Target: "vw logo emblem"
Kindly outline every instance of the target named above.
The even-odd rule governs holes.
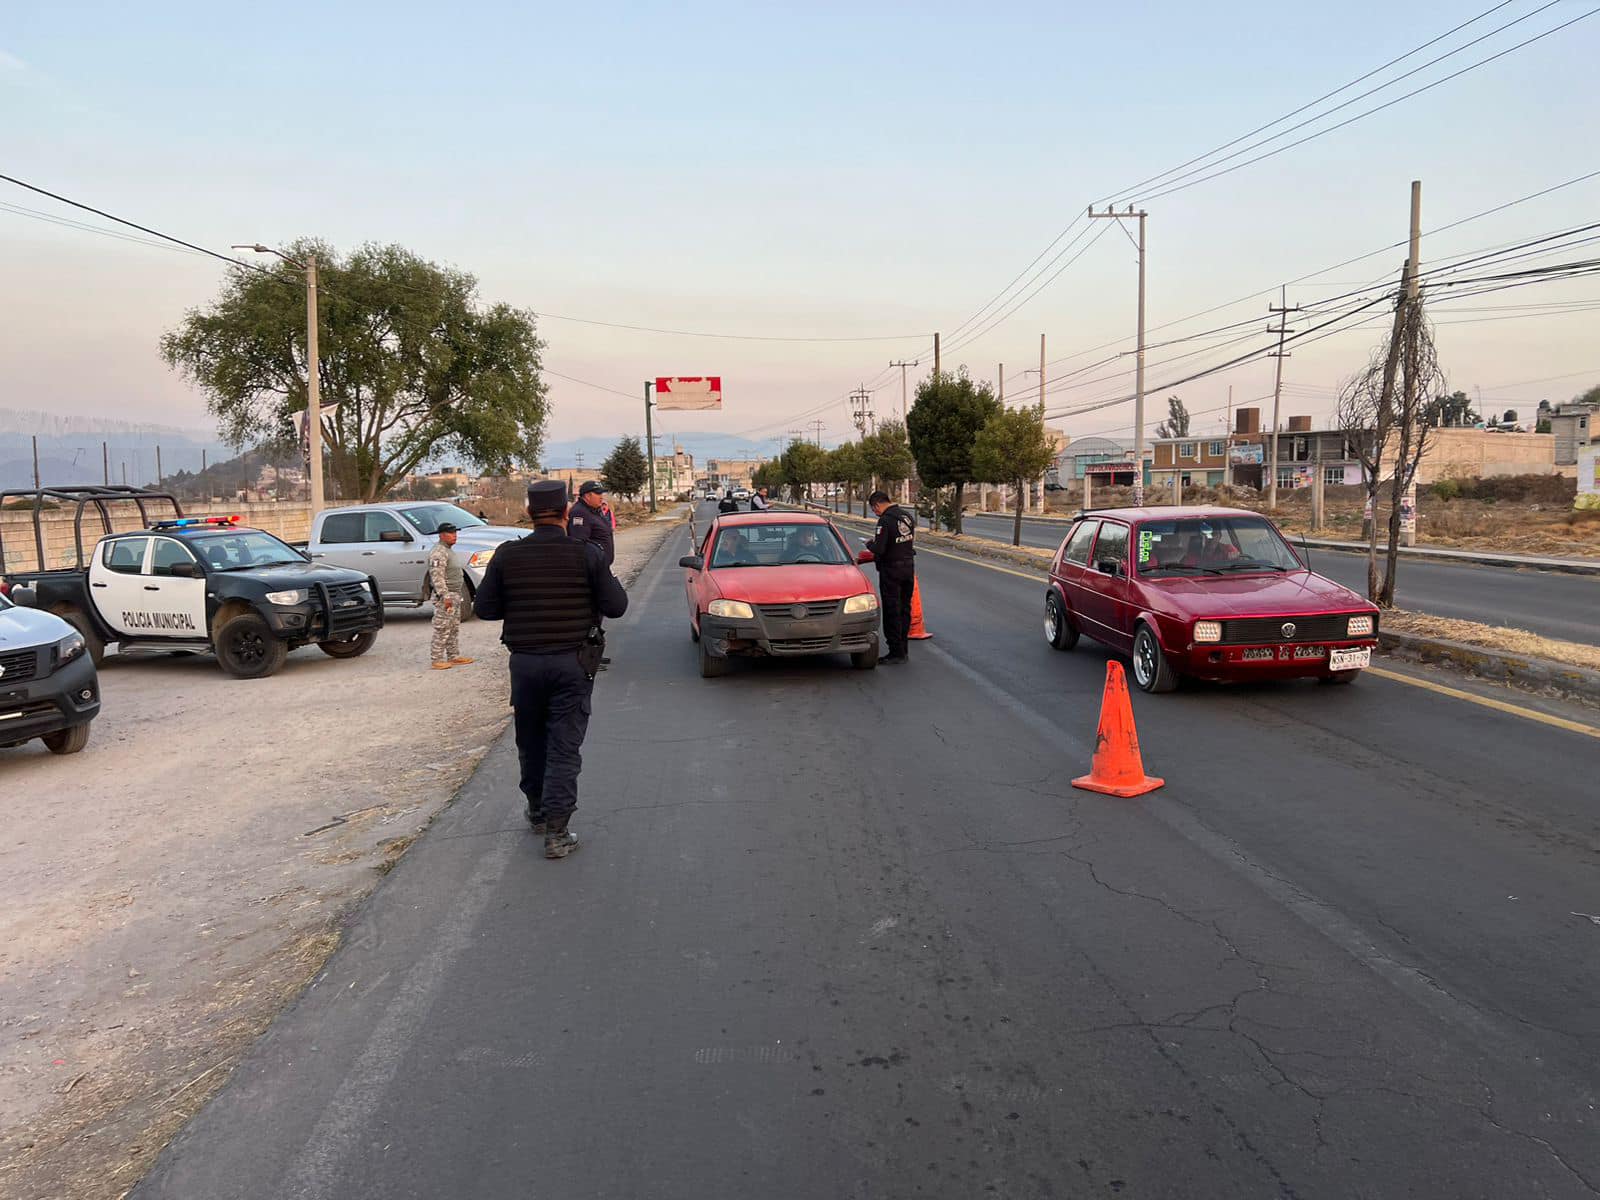
[[[1289,639],[1294,636],[1297,627],[1295,623],[1291,622],[1285,622],[1281,628],[1283,638]]]
[[[793,604],[790,609],[790,614],[792,618],[797,620],[804,619],[808,614],[808,607],[803,604]]]

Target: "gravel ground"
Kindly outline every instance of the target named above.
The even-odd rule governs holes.
[[[222,1083],[236,1058],[316,971],[337,943],[341,916],[368,891],[454,794],[507,723],[505,658],[497,623],[467,622],[461,648],[479,662],[443,673],[428,670],[429,609],[391,609],[387,626],[368,655],[340,663],[310,647],[293,653],[282,673],[260,682],[229,680],[208,657],[109,658],[102,670],[104,709],[85,752],[69,759],[49,755],[39,742],[0,752],[5,832],[0,835],[0,877],[6,881],[0,930],[0,1195],[22,1199],[119,1197],[136,1181],[174,1130]],[[619,534],[617,574],[627,582],[676,524],[666,520]]]

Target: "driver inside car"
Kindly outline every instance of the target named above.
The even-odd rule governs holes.
[[[825,560],[825,549],[818,529],[814,527],[802,527],[792,535],[786,548],[785,561],[792,563],[803,561],[820,562]]]

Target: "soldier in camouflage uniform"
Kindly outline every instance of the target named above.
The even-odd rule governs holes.
[[[464,601],[465,585],[463,566],[453,549],[458,537],[457,526],[443,522],[437,529],[439,540],[430,552],[428,559],[428,580],[434,603],[431,646],[432,669],[443,669],[474,663],[474,658],[462,656],[459,649],[459,630]]]

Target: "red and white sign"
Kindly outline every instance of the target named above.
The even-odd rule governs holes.
[[[656,406],[664,410],[720,410],[722,406],[722,382],[720,376],[704,377],[658,377],[655,382]]]

